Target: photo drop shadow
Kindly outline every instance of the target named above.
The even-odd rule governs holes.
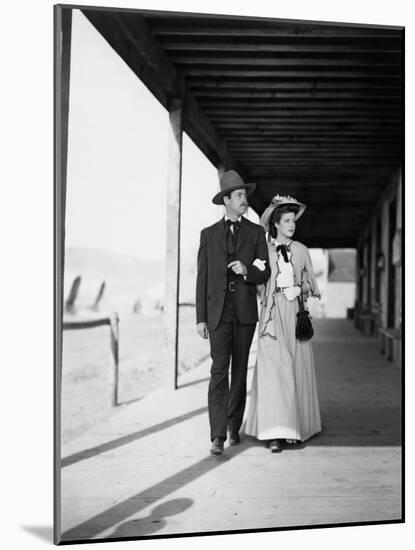
[[[53,543],[53,526],[28,526],[24,525],[26,526],[21,526],[21,529],[33,535],[37,538],[51,544]]]

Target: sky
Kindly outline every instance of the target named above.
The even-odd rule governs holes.
[[[66,231],[66,246],[78,246],[101,249],[150,260],[163,259],[165,255],[167,159],[168,155],[168,113],[94,28],[79,10],[73,10],[69,122]],[[223,209],[212,204],[211,199],[219,188],[218,172],[185,133],[183,139],[181,247],[183,257],[195,255],[199,240],[200,229],[222,217]],[[254,221],[259,220],[252,210],[248,216]]]

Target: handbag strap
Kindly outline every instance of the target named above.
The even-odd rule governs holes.
[[[299,305],[299,310],[301,311],[305,311],[304,302],[303,296],[301,291],[300,289],[300,293],[298,297]]]
[[[302,293],[303,275],[303,271],[301,271],[300,291],[300,293],[298,297],[299,305],[299,311],[301,312],[305,310],[304,303],[303,295]]]

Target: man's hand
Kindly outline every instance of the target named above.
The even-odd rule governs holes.
[[[201,338],[206,339],[208,338],[208,332],[207,323],[205,322],[201,322],[196,325],[196,328],[197,332]]]
[[[243,276],[247,274],[247,270],[246,266],[240,261],[238,260],[230,263],[229,263],[227,267],[232,269],[233,270],[235,274]]]

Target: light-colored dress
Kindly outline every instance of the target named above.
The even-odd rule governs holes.
[[[276,287],[295,286],[302,286],[305,298],[309,295],[320,296],[316,280],[312,268],[310,256],[307,247],[293,240],[289,246],[288,256],[289,262],[285,262],[281,253],[276,252],[277,241],[272,240],[268,243],[271,274],[262,295],[258,335],[257,360],[254,371],[251,392],[242,431],[261,440],[286,439],[306,440],[321,430],[321,421],[311,341],[298,341],[295,335],[296,317],[299,307],[297,299],[289,301],[282,292],[276,292]]]

